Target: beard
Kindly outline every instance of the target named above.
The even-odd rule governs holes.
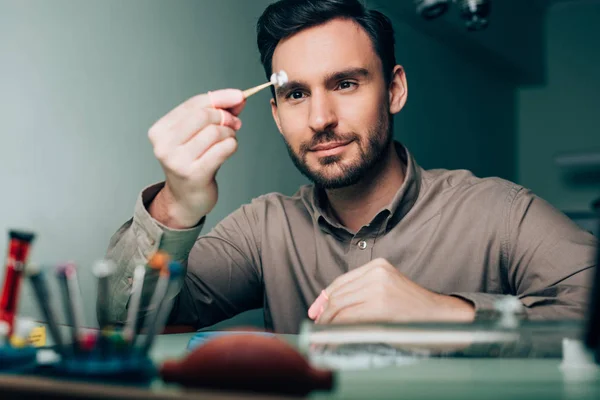
[[[337,189],[354,185],[371,172],[376,169],[379,164],[385,160],[393,139],[393,121],[390,114],[381,112],[375,125],[369,129],[367,135],[362,137],[355,132],[345,133],[340,133],[330,130],[315,133],[309,142],[302,143],[298,152],[294,151],[286,140],[284,139],[288,152],[294,164],[300,172],[318,187],[325,189]],[[354,142],[358,145],[359,151],[358,157],[350,162],[343,160],[342,155],[336,155],[321,157],[318,161],[320,169],[311,168],[307,162],[307,155],[314,146],[332,141]]]

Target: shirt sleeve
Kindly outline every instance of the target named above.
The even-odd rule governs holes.
[[[517,296],[525,307],[525,313],[529,319],[571,319],[584,317],[587,308],[595,267],[597,240],[592,234],[580,228],[565,215],[527,189],[517,188],[510,198],[502,219],[503,240],[502,247],[502,270],[503,283],[510,295]],[[481,293],[453,293],[452,295],[468,300],[474,304],[477,314],[485,314],[494,310],[495,303],[504,295]]]
[[[150,256],[159,249],[165,251],[175,260],[181,262],[185,269],[184,278],[176,282],[176,288],[170,289],[168,295],[174,297],[173,307],[169,320],[170,324],[190,325],[199,328],[208,326],[244,311],[262,306],[262,282],[259,264],[259,252],[254,233],[256,226],[251,206],[244,206],[223,220],[208,235],[200,236],[204,219],[195,227],[182,230],[170,229],[152,218],[146,209],[165,184],[161,183],[147,188],[142,192],[136,203],[133,218],[126,222],[111,238],[106,258],[113,260],[118,267],[110,282],[109,315],[111,322],[125,323],[128,303],[131,293],[133,271],[137,265],[145,265]],[[143,287],[139,318],[143,319],[158,277],[157,273],[147,270]]]

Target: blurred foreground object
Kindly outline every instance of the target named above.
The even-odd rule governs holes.
[[[334,382],[333,372],[313,368],[302,355],[291,346],[278,338],[245,334],[229,335],[215,338],[196,348],[180,361],[166,361],[160,369],[160,374],[164,381],[177,383],[187,387],[191,387],[235,391],[245,391],[276,394],[305,396],[315,390],[332,390]]]

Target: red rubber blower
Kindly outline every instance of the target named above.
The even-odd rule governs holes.
[[[192,351],[183,360],[173,360],[164,362],[158,371],[165,382],[176,383],[186,387],[232,391],[238,391],[301,396],[305,396],[315,390],[331,390],[334,385],[334,374],[330,371],[313,368],[297,350],[279,338],[258,336],[251,334],[240,334],[213,338]]]

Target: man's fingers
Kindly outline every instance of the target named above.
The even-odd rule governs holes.
[[[328,306],[329,298],[337,298],[344,295],[349,292],[358,291],[365,288],[373,279],[370,280],[368,272],[373,271],[370,269],[362,275],[338,287],[329,294],[324,289],[321,293],[309,308],[308,313],[309,318],[316,320]]]
[[[227,138],[213,145],[198,159],[193,164],[193,170],[202,169],[208,174],[216,174],[217,171],[221,166],[237,149],[237,140],[234,138]]]
[[[232,114],[236,116],[239,116],[245,107],[246,105],[246,101],[244,100],[243,102],[235,106],[228,109],[228,111]]]
[[[368,273],[374,266],[380,264],[382,260],[378,259],[370,262],[362,266],[339,277],[319,295],[308,310],[308,314],[311,319],[315,319],[318,318],[326,307],[326,304],[330,297],[342,288]]]
[[[360,303],[348,307],[341,310],[333,317],[329,323],[336,324],[370,323],[379,322],[389,322],[384,318],[383,318],[380,312],[373,310],[365,303]]]
[[[181,145],[186,143],[199,135],[203,135],[203,130],[208,127],[213,126],[222,126],[227,127],[233,130],[238,130],[241,126],[241,120],[228,112],[223,110],[209,109],[203,109],[195,113],[187,115],[180,120],[167,131],[161,133],[164,137],[157,139],[157,143],[162,140],[167,141],[173,145]]]
[[[334,297],[331,297],[324,307],[317,320],[317,323],[330,323],[338,313],[347,308],[359,304],[366,303],[369,299],[370,295],[368,289],[364,288],[362,290],[348,291],[342,295],[338,295]]]
[[[322,310],[325,306],[329,298],[324,289],[319,295],[317,298],[310,307],[308,311],[308,316],[313,320],[315,320],[321,314]]]
[[[232,109],[243,104],[245,101],[242,91],[237,89],[222,89],[224,90],[211,91],[206,94],[208,99],[208,103],[207,108],[209,106],[213,108],[224,109]]]
[[[330,296],[341,287],[354,280],[362,276],[373,268],[387,262],[382,259],[375,259],[368,263],[345,274],[340,276],[334,280],[334,282],[325,289],[326,293]]]
[[[180,120],[188,116],[199,112],[204,109],[224,109],[222,110],[235,109],[239,111],[233,115],[238,115],[245,102],[243,92],[237,89],[223,89],[195,96],[183,102],[160,119],[154,124],[152,129],[163,131],[170,128]]]
[[[228,138],[235,138],[235,131],[229,127],[223,126],[211,125],[204,129],[191,138],[188,142],[182,145],[182,147],[187,155],[189,160],[196,160],[202,157],[211,146]]]
[[[372,269],[360,277],[353,280],[340,287],[330,294],[329,300],[335,301],[339,297],[344,297],[351,293],[356,292],[361,292],[366,291],[370,293],[374,290],[381,287],[382,283],[380,279],[376,274],[372,273],[376,270]]]
[[[390,277],[389,263],[382,259],[377,259],[367,264],[340,277],[324,291],[328,297],[327,301],[317,310],[317,299],[312,307],[312,314],[317,315],[320,322],[326,323],[332,321],[337,313],[346,308],[354,304],[356,300],[352,301],[351,299],[360,299],[360,302],[369,303],[376,292]]]

